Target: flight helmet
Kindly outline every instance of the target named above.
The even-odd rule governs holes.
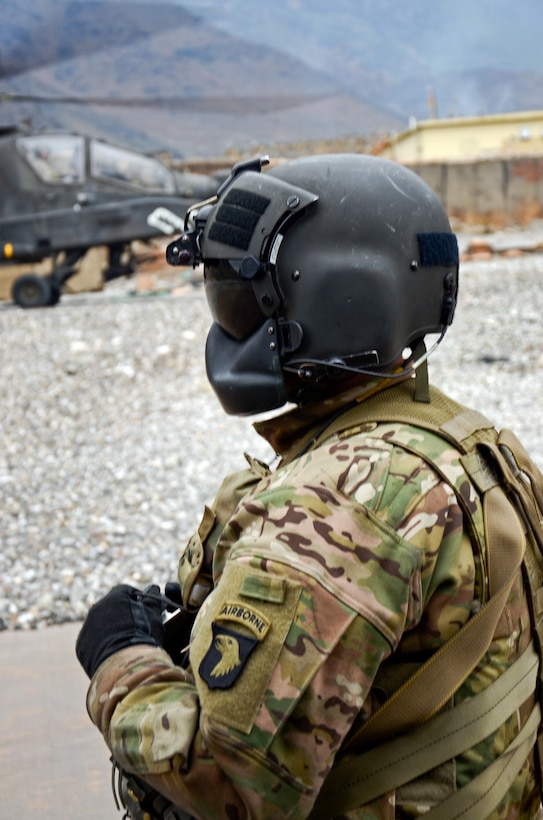
[[[192,209],[187,216],[185,234],[168,248],[168,260],[174,264],[203,261],[205,292],[214,321],[206,341],[206,369],[211,384],[227,413],[239,415],[253,414],[281,407],[288,401],[299,403],[340,390],[338,384],[358,374],[393,376],[417,365],[414,354],[427,334],[439,334],[439,342],[454,317],[458,282],[458,246],[443,206],[431,188],[413,172],[395,162],[367,155],[337,154],[295,159],[261,173],[262,160],[236,165],[215,198]]]

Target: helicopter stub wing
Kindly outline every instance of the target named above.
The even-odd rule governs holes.
[[[57,253],[77,248],[126,243],[139,239],[144,240],[172,234],[182,229],[185,214],[192,200],[175,197],[146,196],[141,198],[130,199],[102,204],[77,205],[71,208],[46,211],[35,214],[0,219],[0,262],[37,261]]]

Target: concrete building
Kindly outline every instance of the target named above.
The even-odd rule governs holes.
[[[374,149],[375,154],[407,164],[434,162],[468,161],[543,154],[543,111],[525,111],[490,116],[441,119],[432,119],[418,122],[414,120],[406,131],[393,135]]]

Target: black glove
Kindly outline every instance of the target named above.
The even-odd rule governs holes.
[[[161,615],[162,604],[159,587],[150,587],[143,591],[124,584],[116,586],[90,609],[76,642],[76,654],[87,675],[92,678],[98,668],[109,656],[123,648],[138,644],[146,644],[162,646],[164,633]]]

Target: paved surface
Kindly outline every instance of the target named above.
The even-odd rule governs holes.
[[[48,820],[118,820],[123,816],[117,811],[110,786],[110,768],[107,748],[86,714],[85,703],[87,680],[75,657],[74,646],[80,624],[70,624],[38,630],[0,633],[0,818]]]

